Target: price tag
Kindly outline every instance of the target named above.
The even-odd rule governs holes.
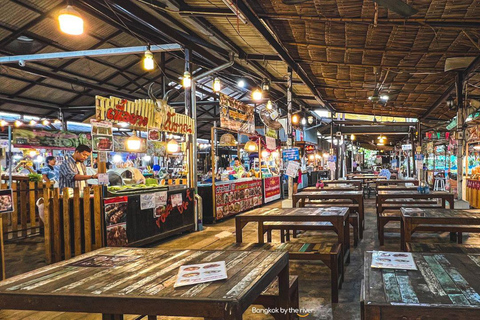
[[[101,185],[108,185],[109,183],[109,181],[108,174],[104,173],[100,173],[99,175],[98,173],[98,184]]]

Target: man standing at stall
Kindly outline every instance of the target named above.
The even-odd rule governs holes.
[[[67,156],[67,157],[60,167],[59,172],[59,186],[61,191],[64,187],[70,188],[79,187],[82,192],[85,186],[86,188],[86,180],[91,179],[97,179],[98,174],[92,175],[86,175],[87,171],[84,162],[91,154],[91,148],[85,145],[79,145],[75,150],[72,156]]]

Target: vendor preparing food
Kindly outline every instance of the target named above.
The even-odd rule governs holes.
[[[245,173],[245,168],[243,167],[241,162],[239,158],[237,156],[234,160],[234,164],[233,171],[235,171],[235,172],[234,176],[238,179],[242,177]]]

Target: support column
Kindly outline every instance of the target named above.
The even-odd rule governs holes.
[[[192,135],[186,135],[186,148],[187,158],[186,165],[188,173],[187,176],[187,188],[195,188],[197,184],[194,184],[196,173],[196,162],[193,161],[194,152],[194,146],[196,150],[196,139],[195,142]],[[192,117],[192,103],[195,97],[194,93],[195,91],[195,82],[196,81],[192,80],[192,84],[190,88],[184,88],[185,102],[185,115],[194,118],[195,130],[196,132],[196,121],[195,117]],[[184,52],[185,56],[185,71],[190,72],[191,67],[190,62],[191,53],[190,49],[186,48]]]
[[[457,187],[458,199],[462,201],[463,173],[463,169],[464,147],[464,137],[465,131],[463,127],[465,120],[463,94],[463,76],[462,72],[458,72],[456,80],[457,98],[457,145],[458,143],[457,152]],[[467,171],[468,174],[468,168]]]
[[[411,129],[411,134],[412,152],[412,161],[413,175],[418,177],[419,173],[420,172],[417,172],[415,156],[416,152],[415,137],[415,129],[413,129],[412,131]]]
[[[292,109],[293,105],[292,104],[292,99],[293,83],[292,81],[293,73],[291,68],[288,68],[287,91],[287,148],[292,148],[293,143],[292,142]],[[292,202],[293,190],[293,178],[288,176],[288,200]]]

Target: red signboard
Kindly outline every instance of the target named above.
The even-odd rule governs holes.
[[[264,178],[264,202],[267,203],[276,200],[280,199],[281,192],[280,187],[280,178],[281,177],[278,176],[274,177]]]
[[[217,185],[215,186],[216,212],[216,219],[221,219],[224,217],[248,210],[262,204],[262,180],[255,180],[251,181],[233,182],[230,183]]]
[[[305,146],[305,151],[307,154],[311,154],[315,152],[316,148],[314,145],[309,145]]]

